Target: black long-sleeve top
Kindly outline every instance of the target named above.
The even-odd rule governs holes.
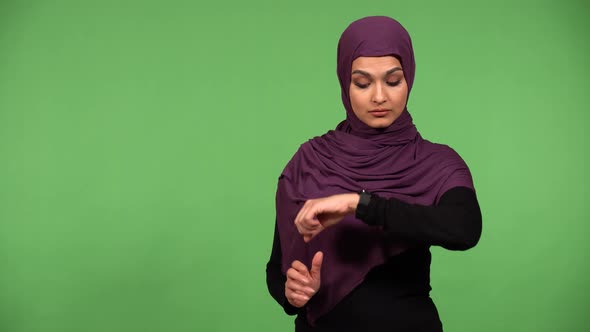
[[[364,322],[363,329],[369,332],[369,324],[390,328],[394,326],[409,326],[415,323],[440,325],[436,311],[428,296],[430,289],[430,246],[435,245],[451,250],[466,250],[476,245],[480,238],[482,227],[482,219],[479,205],[474,191],[464,187],[455,187],[443,194],[437,205],[428,206],[409,204],[393,198],[386,199],[373,194],[363,220],[367,225],[381,226],[393,241],[402,241],[412,248],[401,254],[390,258],[385,264],[376,267],[368,273],[364,281],[329,313],[318,321],[318,326],[350,328],[356,323]],[[268,289],[273,297],[289,315],[299,314],[297,331],[304,331],[307,327],[304,311],[289,304],[285,295],[286,276],[281,272],[281,251],[279,235],[275,224],[275,232],[271,256],[266,268]],[[416,297],[428,300],[409,303],[396,300]],[[429,328],[424,331],[438,330]]]

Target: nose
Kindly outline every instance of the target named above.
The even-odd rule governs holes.
[[[373,103],[380,105],[386,102],[386,97],[383,85],[379,83],[378,83],[373,86],[375,87],[373,93],[372,99]]]

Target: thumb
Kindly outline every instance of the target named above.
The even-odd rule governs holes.
[[[312,260],[311,268],[310,273],[311,277],[316,280],[320,280],[322,261],[323,263],[323,254],[321,251],[317,251]]]

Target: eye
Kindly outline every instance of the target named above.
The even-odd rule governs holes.
[[[364,89],[368,87],[369,85],[369,83],[363,84],[362,84],[358,82],[353,82],[355,86],[356,85],[359,88]]]
[[[400,84],[401,82],[401,80],[396,80],[398,81],[387,81],[386,84],[390,86],[394,87]]]

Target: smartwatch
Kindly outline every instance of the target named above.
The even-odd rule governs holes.
[[[355,216],[357,219],[361,219],[362,220],[367,216],[368,212],[368,207],[371,200],[371,193],[363,189],[363,190],[359,191],[358,193],[360,197],[359,196],[359,201],[356,209]]]

